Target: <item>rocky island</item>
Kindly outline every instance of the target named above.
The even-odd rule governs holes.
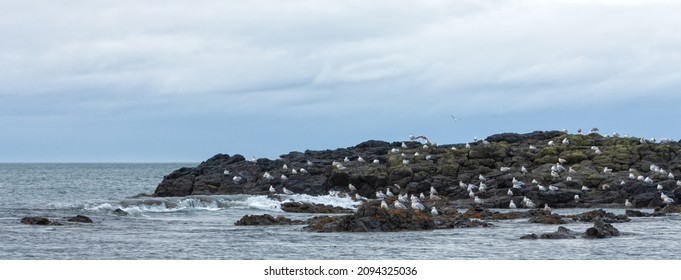
[[[601,135],[596,130],[588,134],[570,134],[560,131],[536,131],[528,134],[504,133],[490,136],[483,140],[460,144],[436,145],[424,137],[413,137],[404,142],[367,141],[352,147],[320,151],[291,152],[276,159],[247,159],[240,155],[218,154],[193,168],[181,168],[164,177],[152,196],[175,196],[245,194],[274,196],[287,194],[327,195],[332,193],[364,202],[354,213],[341,216],[316,217],[306,221],[308,230],[323,231],[376,231],[423,230],[443,228],[489,226],[486,220],[525,218],[541,223],[562,224],[567,220],[593,221],[598,229],[607,228],[606,232],[614,232],[607,223],[627,221],[628,217],[617,217],[604,211],[578,218],[551,214],[551,208],[656,208],[652,215],[633,210],[627,211],[627,216],[662,215],[678,211],[677,203],[681,197],[681,182],[674,177],[681,172],[681,143],[668,140],[657,141],[618,135]],[[338,213],[319,205],[293,205],[288,208],[317,213]],[[525,208],[530,210],[501,213],[489,211],[490,208]],[[582,236],[617,236],[592,230]],[[267,217],[267,224],[277,224],[286,220]],[[253,221],[241,221],[241,224],[258,224]],[[455,209],[469,209],[461,214]]]

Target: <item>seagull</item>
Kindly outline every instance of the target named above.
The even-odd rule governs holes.
[[[603,191],[604,189],[604,191],[609,189],[610,187],[610,185],[608,184],[603,184],[601,187]]]
[[[644,181],[645,177],[644,179],[644,176],[640,175],[638,177],[637,175],[637,180],[640,181]]]
[[[550,141],[546,144],[549,146],[554,146],[554,144],[555,146],[554,141]]]
[[[558,161],[560,164],[563,164],[567,162],[568,161],[562,158],[559,158]]]
[[[571,176],[567,176],[569,177],[566,177],[566,181],[568,182],[573,181],[572,177]]]
[[[233,180],[235,183],[239,183],[242,179],[243,178],[239,176],[235,176],[234,175]]]
[[[517,207],[515,203],[514,203],[512,199],[509,203],[509,208],[512,209],[516,209]]]
[[[549,204],[545,204],[543,210],[550,213],[552,212],[552,209],[547,205]]]
[[[565,145],[569,145],[569,141],[567,137],[563,139],[562,144]]]
[[[313,162],[312,162],[309,160],[307,160],[307,166],[313,166],[314,165]]]
[[[404,195],[400,194],[398,196],[398,201],[403,202],[401,203],[405,203],[409,202],[409,199],[407,195],[405,193]]]
[[[421,155],[417,152],[415,152],[414,156],[417,157]]]
[[[513,192],[511,188],[509,188],[507,192],[508,197],[509,196],[513,196]]]
[[[229,175],[230,173],[230,171],[226,169],[223,171],[224,176],[225,175]]]
[[[668,179],[673,180],[675,179],[674,175],[670,172],[669,171],[668,178]]]
[[[459,119],[455,117],[455,116],[450,114],[450,116],[455,122],[459,121]]]
[[[256,157],[254,155],[250,161],[253,163],[256,163],[257,161]]]
[[[349,183],[348,186],[350,191],[352,192],[356,192],[357,190],[355,186],[353,184]]]
[[[437,190],[433,187],[435,186],[431,186],[430,191],[431,194],[438,194]]]
[[[604,167],[603,172],[604,173],[610,173],[614,170],[607,167]]]
[[[629,208],[633,207],[633,205],[627,198],[625,201],[625,207]]]
[[[521,172],[526,174],[527,172],[528,174],[528,171],[526,167],[524,166],[521,167]]]
[[[535,208],[536,206],[536,204],[530,199],[526,197],[525,196],[526,200],[524,198],[524,203],[527,208]]]
[[[463,188],[466,188],[468,185],[465,183],[461,181],[459,181],[459,186]]]
[[[289,178],[285,175],[283,174],[279,177],[283,180],[287,180]]]
[[[391,153],[399,153],[400,150],[396,148],[392,148],[391,151]]]
[[[658,184],[657,187],[658,190],[663,190],[663,186],[660,184]]]
[[[379,199],[384,199],[388,197],[381,191],[377,191],[376,194],[376,198]]]
[[[629,174],[628,178],[634,180],[636,179],[636,177],[633,173],[629,173]]]
[[[480,181],[485,181],[486,179],[481,173],[478,178],[479,178]]]
[[[558,178],[560,176],[557,172],[552,170],[551,172],[551,176],[555,178]]]
[[[390,209],[389,208],[387,204],[383,199],[381,202],[381,208],[385,209],[386,210]]]
[[[401,146],[403,149],[407,149],[409,147],[403,142],[402,141]]]
[[[529,150],[536,150],[537,149],[536,146],[532,145],[529,145]]]
[[[620,185],[624,186],[626,183],[624,180],[621,180]]]
[[[546,187],[542,185],[538,185],[538,189],[541,191],[547,191]]]
[[[289,190],[285,187],[283,187],[283,192],[288,195],[290,195],[294,194],[293,192]]]
[[[430,200],[441,200],[441,197],[437,195],[431,193],[429,197]]]
[[[425,200],[426,196],[425,198],[425,195],[421,192],[419,196],[419,199],[424,200]],[[432,193],[431,194],[432,196]]]
[[[468,143],[466,143],[465,148],[469,149],[470,148],[471,148],[470,144]]]
[[[271,185],[270,184],[269,191],[269,192],[273,194],[276,193],[276,189]]]
[[[480,181],[480,185],[478,189],[480,192],[484,192],[486,190],[487,186],[487,185],[481,182]]]
[[[580,198],[579,195],[575,195],[574,198],[575,201],[579,201]]]
[[[549,185],[549,187],[548,187],[550,191],[557,191],[559,188],[553,185]]]
[[[509,167],[501,167],[500,170],[502,172],[506,172],[511,170],[511,168]]]
[[[291,175],[297,175],[298,173],[299,172],[295,169],[292,169],[291,173],[293,174]]]
[[[350,162],[349,158],[347,157],[345,157],[344,160],[344,162]]]
[[[360,156],[359,156],[357,160],[358,162],[363,163],[366,161]]]
[[[394,207],[397,209],[407,209],[407,207],[405,205],[398,201],[395,201],[394,203]]]
[[[424,211],[425,209],[424,205],[422,204],[417,200],[413,200],[412,199],[411,204],[412,209],[416,209],[420,211]]]
[[[654,182],[650,177],[646,177],[644,180],[645,183],[649,184],[653,184]]]
[[[427,160],[431,160],[432,159],[432,155],[428,155],[424,158]]]
[[[676,183],[677,187],[681,187],[681,180],[677,180]]]
[[[515,184],[520,185],[525,185],[525,183],[521,181],[516,179],[517,178],[513,177],[512,182],[515,186]]]
[[[469,192],[469,197],[473,198],[474,196],[475,198],[475,195],[473,191],[471,189]]]
[[[284,164],[282,167],[282,169],[287,170],[288,168],[287,164]]]
[[[431,211],[431,215],[434,216],[438,216],[439,214],[439,213],[435,207],[432,207]]]
[[[355,200],[359,201],[360,200],[366,200],[366,199],[357,193],[355,193]]]
[[[275,178],[268,172],[266,172],[263,174],[263,178],[268,179],[266,180],[271,180]]]
[[[394,195],[389,188],[386,188],[386,196],[389,197],[394,197]]]
[[[381,162],[377,159],[374,159],[373,162],[373,164],[378,164]]]
[[[576,170],[575,170],[571,167],[570,166],[568,172],[572,174],[576,173]]]
[[[474,202],[477,204],[482,204],[483,202],[484,201],[477,196],[474,196]]]
[[[589,191],[590,189],[586,186],[582,186],[581,190],[584,191]]]
[[[405,159],[401,162],[405,165],[408,165],[409,164],[409,160]]]
[[[302,168],[300,168],[300,173],[305,174],[309,173],[308,172],[306,169]]]
[[[533,179],[532,182],[534,184],[538,184],[539,182],[535,179]]]

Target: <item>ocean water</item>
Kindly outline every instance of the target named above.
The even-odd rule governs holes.
[[[315,215],[285,213],[278,208],[281,202],[262,196],[235,195],[227,196],[199,196],[179,198],[133,198],[140,193],[152,193],[163,176],[180,167],[192,164],[0,164],[0,259],[38,259],[53,260],[112,259],[117,260],[140,259],[365,259],[507,259],[610,259],[614,260],[681,259],[681,215],[650,218],[633,218],[631,222],[613,225],[622,232],[622,236],[600,240],[573,239],[569,240],[520,240],[521,235],[556,231],[558,226],[531,224],[524,219],[492,222],[495,226],[490,228],[454,229],[416,232],[374,233],[315,233],[302,230],[302,226],[234,226],[235,221],[246,215],[259,214],[282,215],[295,219],[304,219]],[[20,218],[27,216],[44,216],[54,219],[85,214],[93,219],[93,224],[69,224],[62,226],[41,226],[20,224]],[[353,201],[332,196],[282,195],[283,200],[303,201],[349,207],[357,207]],[[584,231],[591,223],[572,223],[564,226],[576,231]],[[557,213],[576,213],[590,209],[558,209]],[[120,216],[113,212],[120,207],[130,215]],[[607,209],[618,214],[624,213],[622,209]]]

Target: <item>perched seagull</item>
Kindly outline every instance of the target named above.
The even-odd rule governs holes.
[[[633,173],[629,173],[629,174],[628,178],[634,180],[636,179],[636,177]]]
[[[439,213],[435,207],[432,207],[431,211],[431,215],[434,216],[438,216],[439,214]]]
[[[514,177],[512,178],[512,182],[515,186],[516,184],[519,185],[525,185],[525,183],[519,180],[518,180]]]
[[[282,167],[282,169],[287,170],[288,168],[287,164],[284,164]]]
[[[298,173],[299,172],[295,169],[292,169],[291,173],[293,174],[291,175],[297,175]]]
[[[536,146],[532,145],[529,145],[529,150],[536,150],[537,149]]]
[[[584,191],[589,191],[590,189],[586,186],[582,186],[581,190]]]
[[[307,166],[313,166],[314,165],[313,162],[312,162],[309,160],[307,160]]]
[[[431,186],[430,191],[431,194],[438,194],[437,190],[433,187],[435,186]]]
[[[471,147],[469,143],[466,143],[465,148],[470,149]]]
[[[546,187],[542,185],[538,185],[538,189],[541,191],[547,191]]]
[[[397,209],[407,209],[407,207],[405,205],[398,201],[395,201],[394,203],[394,207]]]
[[[532,182],[534,184],[539,184],[539,182],[535,179],[533,179]]]
[[[633,205],[627,198],[625,201],[625,207],[630,208],[634,207],[633,206]]]
[[[645,177],[641,175],[639,175],[638,177],[637,175],[637,180],[640,181],[644,181]]]
[[[560,176],[557,172],[552,170],[551,172],[551,176],[555,178],[561,177]]]
[[[345,157],[344,160],[344,162],[350,162],[349,158],[347,157]]]
[[[568,182],[573,181],[572,177],[571,176],[567,176],[569,177],[566,177],[566,181]]]
[[[399,153],[400,150],[396,148],[392,148],[391,151],[391,153]]]
[[[552,209],[547,205],[549,204],[545,204],[543,210],[550,213],[552,212]]]
[[[602,191],[603,189],[604,191],[609,189],[610,187],[610,185],[608,184],[603,184],[601,187]]]
[[[422,149],[427,149],[430,147],[428,145],[424,145],[423,144]]]
[[[279,177],[283,180],[287,180],[289,178],[285,175],[283,174]]]
[[[441,200],[441,197],[437,195],[431,193],[429,197],[430,200]]]
[[[670,172],[669,171],[668,178],[668,179],[673,180],[675,179],[675,176]]]
[[[235,183],[239,183],[242,179],[243,178],[239,176],[235,176],[234,175],[233,180]]]
[[[480,181],[485,181],[486,180],[485,175],[484,177],[481,173],[478,178],[479,178]]]
[[[428,155],[424,158],[427,160],[431,160],[432,159],[432,155]]]
[[[473,191],[471,189],[469,192],[469,197],[473,198],[474,196],[475,198],[475,195]]]
[[[649,184],[653,184],[654,182],[650,177],[646,177],[644,180],[645,183]]]
[[[607,168],[609,167],[604,167],[603,172],[604,173],[612,173],[613,169]]]
[[[484,192],[486,190],[487,186],[487,185],[481,182],[480,182],[478,190],[481,192]]]
[[[576,170],[575,170],[571,167],[570,166],[568,172],[572,174],[575,174],[576,172]]]
[[[575,195],[574,198],[575,201],[579,201],[580,198],[579,195]]]
[[[378,164],[381,162],[377,159],[374,159],[373,162],[373,164]]]
[[[405,159],[401,162],[405,165],[408,165],[409,164],[409,160]]]
[[[300,173],[305,174],[309,173],[308,172],[306,169],[302,168],[300,168]]]
[[[512,199],[509,203],[509,208],[512,209],[516,209],[517,207],[515,203],[514,203]]]
[[[401,146],[403,149],[407,149],[409,147],[405,144],[407,143],[402,142],[401,145]]]
[[[357,160],[358,162],[363,163],[366,161],[360,156],[359,156]]]
[[[529,172],[528,171],[526,167],[524,166],[521,167],[521,172],[525,174]]]
[[[482,204],[483,202],[484,201],[477,196],[474,196],[474,202],[477,204]]]
[[[536,204],[532,201],[528,199],[529,200],[525,202],[525,206],[528,208],[535,208],[536,206]]]
[[[549,185],[548,189],[551,191],[557,191],[559,188],[553,185]]]
[[[507,192],[508,197],[509,196],[513,196],[514,195],[512,190],[510,187]]]
[[[549,146],[554,146],[554,144],[555,146],[554,141],[550,141],[546,144]]]
[[[412,209],[416,209],[420,211],[424,211],[425,209],[424,205],[422,204],[417,200],[412,200],[411,203],[411,207]]]
[[[465,183],[461,181],[459,181],[459,186],[463,188],[466,188],[468,185]]]
[[[511,170],[511,168],[509,167],[501,167],[500,170],[502,172],[506,172]]]
[[[266,180],[271,180],[275,178],[268,172],[266,172],[263,174],[263,178],[268,179]]]
[[[386,210],[390,209],[389,208],[387,204],[383,199],[381,202],[381,208],[385,209]]]
[[[350,191],[352,192],[356,192],[357,190],[355,186],[353,184],[349,183],[348,186]]]
[[[417,152],[415,152],[414,156],[417,157],[421,155]]]
[[[569,141],[567,137],[563,139],[562,144],[565,145],[569,145]]]
[[[256,157],[254,155],[250,161],[253,163],[256,163],[257,161]]]
[[[226,169],[223,171],[224,176],[225,175],[229,175],[230,173],[230,171]]]
[[[676,183],[677,187],[681,187],[681,180],[677,180]]]
[[[376,194],[375,193],[377,199],[384,199],[388,197],[381,191],[377,191]]]
[[[621,180],[620,185],[624,186],[625,184],[626,186],[626,182],[623,180]]]
[[[276,189],[271,185],[270,184],[269,191],[269,192],[273,194],[276,193]]]
[[[386,188],[386,196],[389,197],[394,197],[394,195],[389,188]]]
[[[285,187],[283,187],[283,192],[288,195],[290,195],[294,194],[293,192],[289,190]]]
[[[663,190],[663,186],[660,184],[658,184],[657,187],[658,190]]]
[[[420,201],[421,200],[425,200],[426,199],[425,195],[421,192],[419,196]]]
[[[560,164],[564,164],[568,161],[562,158],[559,158],[558,161]]]
[[[355,200],[359,201],[360,200],[365,200],[366,202],[366,199],[358,194],[359,193],[355,193]]]
[[[522,189],[523,186],[519,184],[513,184],[513,187],[512,188],[518,189]]]
[[[405,193],[404,195],[400,194],[399,196],[398,194],[398,201],[402,202],[403,203],[407,203],[409,200],[408,196]]]

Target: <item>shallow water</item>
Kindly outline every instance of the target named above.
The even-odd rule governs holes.
[[[558,226],[533,224],[524,219],[492,222],[494,227],[486,228],[437,230],[421,232],[372,233],[316,233],[303,231],[301,226],[278,226],[238,227],[233,224],[244,215],[260,214],[283,215],[293,219],[305,219],[315,215],[283,213],[279,208],[280,202],[261,196],[236,195],[228,196],[201,196],[182,198],[130,198],[140,193],[152,193],[164,175],[185,164],[0,164],[0,242],[0,259],[368,259],[681,259],[681,215],[650,218],[632,218],[632,222],[615,224],[623,236],[601,240],[572,239],[568,240],[519,240],[520,236],[530,233],[554,232]],[[54,219],[80,214],[94,219],[94,224],[70,224],[63,226],[32,226],[18,223],[23,216],[47,216]],[[283,200],[303,201],[353,207],[353,201],[330,196],[282,195]],[[563,226],[576,231],[584,231],[592,223],[572,223]],[[591,209],[561,209],[553,211],[560,214],[584,212]],[[119,217],[113,211],[119,207],[131,214]],[[606,209],[617,214],[623,213],[623,209]]]

